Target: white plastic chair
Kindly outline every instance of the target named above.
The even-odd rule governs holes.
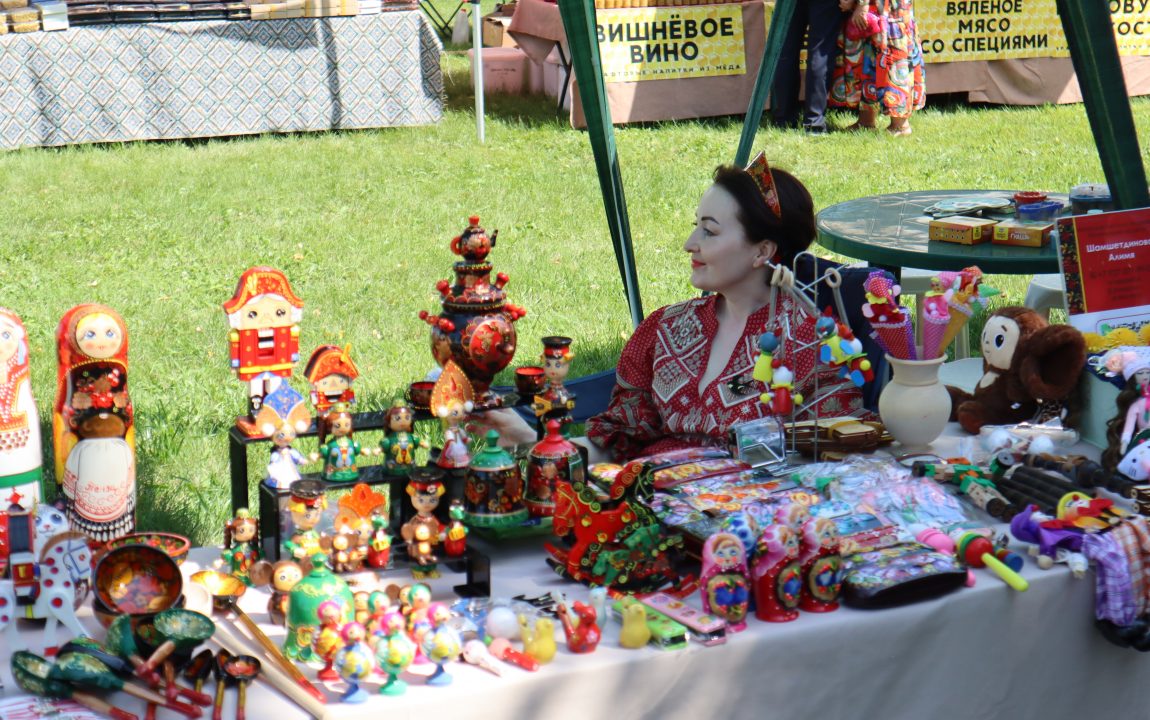
[[[1051,309],[1063,309],[1065,305],[1064,277],[1061,273],[1052,274],[1036,275],[1029,284],[1024,303],[1025,306],[1040,313],[1048,320]]]

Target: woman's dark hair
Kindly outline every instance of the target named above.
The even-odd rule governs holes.
[[[809,247],[816,235],[813,201],[809,192],[801,182],[787,171],[776,169],[771,170],[781,209],[781,219],[772,212],[751,175],[744,170],[733,166],[719,166],[714,172],[714,184],[723,188],[735,199],[739,207],[738,216],[743,225],[749,240],[754,243],[766,240],[776,242],[779,254],[771,261],[791,266],[795,256]]]

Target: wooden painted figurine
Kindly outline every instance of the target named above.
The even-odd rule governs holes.
[[[446,533],[444,548],[446,555],[450,557],[462,557],[466,552],[466,537],[468,533],[468,529],[463,523],[465,513],[462,501],[457,498],[451,501],[449,508],[449,516],[451,521]]]
[[[368,454],[354,438],[354,433],[352,416],[345,405],[337,404],[330,409],[328,413],[321,421],[322,429],[318,454],[324,460],[323,477],[329,481],[356,481],[359,475],[357,461],[360,454]]]
[[[387,680],[380,688],[380,694],[394,696],[404,694],[408,684],[398,676],[407,669],[415,659],[416,651],[415,643],[407,635],[404,616],[397,610],[391,610],[384,614],[381,624],[383,636],[378,641],[375,648],[375,659],[380,670],[387,676]]]
[[[373,530],[367,553],[366,562],[368,566],[374,569],[386,569],[390,563],[391,537],[387,530],[387,518],[377,516],[372,519]]]
[[[271,581],[271,595],[268,602],[268,614],[271,621],[274,625],[286,626],[286,622],[290,592],[294,587],[304,576],[303,568],[293,560],[281,560],[273,565]]]
[[[540,418],[540,423],[545,425],[548,420],[554,419],[559,421],[561,431],[566,437],[569,425],[573,422],[571,411],[575,405],[574,397],[563,384],[568,374],[570,365],[574,355],[570,348],[572,338],[560,336],[550,336],[543,338],[544,349],[542,357],[544,372],[548,384],[544,391],[534,398],[533,406],[536,416]]]
[[[349,685],[348,689],[341,697],[342,702],[353,704],[365,702],[369,697],[366,691],[361,688],[360,684],[371,676],[375,668],[374,661],[374,654],[365,641],[366,633],[365,628],[358,622],[349,622],[342,628],[341,635],[345,646],[337,654],[335,663],[339,676]]]
[[[437,667],[427,679],[426,685],[441,686],[451,684],[453,677],[444,670],[447,662],[458,661],[462,648],[462,641],[457,631],[448,624],[451,614],[447,606],[440,603],[434,603],[428,609],[428,615],[432,628],[422,637],[421,648],[424,656]]]
[[[320,535],[315,529],[318,525],[327,506],[324,484],[317,480],[306,479],[294,482],[290,490],[291,494],[288,505],[294,529],[290,539],[284,543],[284,547],[293,559],[302,562],[321,552]]]
[[[251,587],[252,581],[249,572],[253,564],[260,559],[258,531],[258,523],[246,507],[236,511],[236,516],[225,525],[225,539],[223,559],[230,569],[230,573],[240,579]]]
[[[43,496],[41,482],[42,473],[41,438],[37,409],[32,395],[27,334],[20,318],[11,310],[0,307],[0,493],[7,494],[14,490],[19,493],[30,506],[38,503]]]
[[[802,610],[813,612],[829,612],[839,608],[837,600],[841,590],[841,558],[839,552],[839,538],[835,522],[828,518],[817,517],[809,519],[803,526],[799,557],[804,581],[799,606]]]
[[[325,416],[334,404],[341,403],[348,406],[354,405],[356,400],[352,384],[359,375],[358,369],[350,357],[350,345],[340,348],[334,345],[321,345],[314,350],[305,367],[305,376],[312,387],[310,399],[319,416]]]
[[[746,618],[750,602],[750,592],[745,549],[741,540],[733,534],[720,532],[711,535],[703,545],[701,579],[702,608],[704,612],[715,615],[725,620],[733,633],[746,629]]]
[[[128,383],[128,336],[124,321],[113,309],[100,305],[87,304],[74,307],[63,316],[57,330],[58,354],[58,382],[53,427],[57,481],[61,484],[66,513],[73,529],[84,533],[97,542],[105,542],[135,531],[135,482],[134,421]]]
[[[401,534],[407,545],[407,553],[417,566],[413,570],[413,576],[417,579],[438,577],[436,547],[439,543],[445,528],[434,514],[445,489],[440,476],[434,474],[421,472],[413,474],[407,486],[407,492],[417,513],[401,527]]]
[[[394,475],[408,475],[413,467],[415,460],[414,456],[416,447],[429,448],[427,441],[412,432],[414,419],[411,409],[403,399],[396,399],[386,414],[384,420],[386,431],[380,447],[385,459],[385,467],[388,473]]]
[[[284,382],[275,390],[266,396],[256,416],[256,422],[262,434],[271,438],[273,444],[267,468],[266,482],[269,486],[279,489],[288,489],[293,482],[300,479],[299,467],[307,462],[306,458],[291,446],[298,434],[307,431],[311,423],[311,415],[302,395]]]
[[[798,535],[789,527],[778,522],[766,527],[757,541],[752,569],[756,607],[755,614],[758,619],[770,622],[787,622],[798,618],[797,606],[801,596],[802,579],[801,566],[797,560],[799,548]]]
[[[255,438],[261,434],[255,419],[265,396],[276,389],[284,380],[291,377],[294,365],[299,359],[299,322],[302,317],[303,302],[293,291],[285,275],[270,266],[251,267],[240,276],[233,296],[222,305],[231,328],[228,335],[230,364],[238,379],[249,386],[248,416],[236,419],[237,428]]]
[[[458,366],[453,361],[448,360],[432,391],[431,411],[442,420],[444,429],[444,443],[437,461],[438,466],[448,469],[468,468],[471,460],[469,448],[470,437],[462,425],[473,408],[473,393],[471,384]]]
[[[323,668],[316,675],[317,679],[323,681],[334,681],[341,678],[334,668],[335,657],[343,645],[340,629],[344,612],[338,602],[332,601],[325,601],[320,604],[317,610],[317,617],[320,628],[313,641],[313,649],[316,655],[324,664]]]

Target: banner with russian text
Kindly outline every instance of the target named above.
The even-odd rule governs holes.
[[[1064,218],[1058,221],[1060,261],[1064,276],[1069,322],[1083,332],[1105,334],[1107,328],[1131,327],[1136,330],[1150,320],[1150,235],[1150,208]]]
[[[1070,57],[1054,0],[919,0],[914,7],[925,61],[929,63],[1039,57]],[[1137,56],[1150,55],[1150,0],[1108,0],[1120,55]]]
[[[741,4],[734,3],[717,5],[601,10],[597,14],[597,29],[604,79],[607,83],[745,74],[746,68]]]

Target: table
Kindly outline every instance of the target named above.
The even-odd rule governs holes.
[[[1013,195],[1012,191],[968,190],[939,190],[906,192],[866,197],[833,205],[819,212],[816,220],[818,244],[837,253],[898,272],[903,266],[931,270],[959,270],[975,264],[987,274],[1037,274],[1059,272],[1057,247],[1053,241],[1040,248],[1005,246],[986,243],[970,246],[928,240],[928,217],[923,214],[923,209],[943,199],[972,195],[999,194]],[[1051,199],[1067,202],[1066,196],[1051,195]]]
[[[895,609],[866,611],[847,608],[823,615],[805,613],[795,622],[777,625],[751,620],[747,631],[712,649],[695,644],[683,651],[623,650],[617,646],[618,624],[612,621],[597,652],[587,656],[572,655],[562,646],[554,662],[533,675],[508,665],[501,679],[469,666],[453,665],[454,684],[445,688],[421,687],[415,674],[430,674],[429,666],[418,666],[404,676],[412,683],[404,697],[373,697],[362,706],[330,704],[324,718],[348,720],[448,717],[454,719],[538,718],[582,720],[604,717],[659,719],[732,717],[797,718],[882,718],[886,720],[1005,718],[1012,720],[1114,716],[1150,704],[1150,657],[1111,645],[1093,628],[1093,578],[1074,579],[1062,565],[1043,572],[1030,560],[1022,573],[1032,586],[1026,593],[1015,593],[984,571],[977,571],[978,583],[939,599]],[[495,596],[563,591],[573,599],[584,599],[586,591],[548,571],[539,538],[502,543],[493,551]],[[291,720],[307,716],[259,682],[249,690],[249,717]],[[217,548],[196,548],[182,568],[185,577],[215,560]],[[943,456],[956,454],[961,435],[953,424],[933,448]],[[251,590],[240,603],[260,623],[265,619],[263,594]],[[7,646],[0,647],[0,677],[11,688]],[[432,583],[438,600],[459,577],[447,575]],[[19,637],[39,650],[42,642],[25,623]],[[143,712],[140,701],[115,695],[130,712]],[[233,717],[235,690],[227,692],[224,717]],[[383,582],[408,582],[405,575],[395,574]],[[81,621],[96,628],[87,606]],[[326,694],[333,699],[343,684],[334,683]],[[273,639],[282,639],[283,629],[268,628]],[[1098,453],[1081,444],[1074,451]],[[161,710],[160,720],[177,717]]]
[[[762,0],[750,0],[741,4],[746,72],[739,75],[605,83],[612,122],[623,123],[745,114],[765,45],[765,12]],[[508,31],[532,61],[543,63],[553,48],[558,47],[563,71],[569,80],[571,56],[557,4],[540,0],[519,0]],[[570,117],[572,127],[586,127],[577,85],[573,89]],[[596,17],[603,18],[616,11],[598,9]]]
[[[2,35],[0,42],[0,149],[84,143],[431,124],[441,119],[444,99],[439,40],[426,18],[417,9],[364,16],[257,21],[205,21],[78,27],[61,32]]]

